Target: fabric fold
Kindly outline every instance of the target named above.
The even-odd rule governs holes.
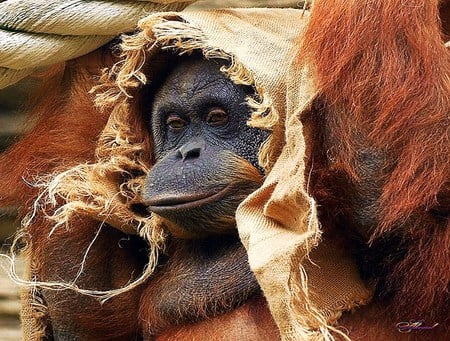
[[[97,93],[96,105],[111,116],[98,141],[95,163],[80,165],[50,179],[47,185],[48,195],[63,203],[54,219],[56,224],[70,222],[72,215],[80,213],[128,233],[138,233],[148,241],[152,255],[147,271],[139,280],[143,281],[151,275],[157,263],[158,251],[164,247],[164,227],[154,214],[151,218],[137,217],[131,207],[140,200],[139,192],[146,174],[151,167],[149,158],[152,148],[148,134],[138,122],[139,114],[136,110],[144,87],[160,76],[164,67],[169,67],[174,55],[197,53],[208,59],[221,59],[229,62],[221,71],[237,84],[253,86],[257,96],[247,99],[253,112],[248,124],[271,132],[268,139],[261,148],[259,160],[267,175],[264,184],[241,204],[236,214],[237,228],[242,241],[247,250],[250,264],[269,304],[271,312],[284,340],[300,340],[333,339],[334,332],[346,337],[335,326],[343,311],[350,310],[368,302],[372,293],[360,278],[354,261],[332,236],[323,236],[317,215],[315,201],[308,195],[305,171],[305,143],[300,116],[311,110],[316,90],[307,66],[296,61],[298,45],[308,19],[308,12],[292,9],[229,9],[215,11],[158,13],[140,20],[137,33],[122,37],[122,59],[102,77],[100,85],[93,91]],[[103,293],[108,298],[138,284],[132,284],[113,293]]]

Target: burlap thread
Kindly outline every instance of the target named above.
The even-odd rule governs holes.
[[[254,86],[259,99],[248,99],[253,112],[249,125],[272,131],[270,137],[262,147],[260,153],[260,163],[265,168],[267,176],[262,187],[250,195],[240,206],[236,214],[237,228],[248,253],[250,265],[257,277],[284,340],[333,340],[333,333],[343,334],[333,326],[344,311],[368,302],[371,293],[364,285],[351,258],[333,245],[332,241],[322,241],[315,201],[306,193],[305,174],[305,144],[300,116],[310,109],[311,102],[317,94],[306,66],[293,64],[296,48],[307,20],[307,14],[300,10],[264,10],[248,9],[156,14],[140,20],[137,34],[124,37],[121,47],[123,60],[102,77],[103,84],[96,88],[98,107],[111,113],[110,118],[99,140],[95,164],[84,164],[52,177],[43,183],[44,192],[36,203],[36,213],[43,207],[54,206],[57,210],[49,217],[55,221],[55,228],[68,223],[74,213],[82,213],[128,233],[138,233],[150,243],[152,254],[145,273],[127,287],[107,292],[89,292],[72,286],[73,290],[107,299],[140,284],[151,275],[157,262],[158,253],[164,246],[164,226],[155,214],[151,219],[136,216],[130,208],[130,204],[139,200],[139,192],[146,174],[151,166],[148,159],[150,145],[141,131],[130,125],[136,117],[133,101],[141,88],[152,81],[145,71],[152,67],[153,58],[164,53],[188,54],[197,51],[205,57],[229,60],[229,66],[221,70],[236,83]],[[52,287],[47,283],[38,283],[39,286]]]

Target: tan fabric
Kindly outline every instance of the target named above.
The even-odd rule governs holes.
[[[47,319],[47,308],[42,300],[40,300],[37,294],[37,288],[30,289],[29,287],[21,291],[21,312],[20,312],[23,340],[28,341],[37,341],[44,340],[46,335]],[[26,268],[28,273],[24,275],[27,280],[32,280],[31,270],[32,266],[27,263]]]
[[[262,187],[247,198],[239,207],[237,213],[238,228],[243,242],[247,247],[250,265],[255,273],[269,303],[270,308],[284,338],[291,340],[332,338],[331,332],[340,332],[326,326],[336,322],[343,312],[368,302],[372,293],[359,278],[356,266],[345,252],[335,247],[332,241],[325,243],[321,240],[321,233],[315,210],[315,201],[305,193],[305,144],[302,131],[302,125],[299,119],[302,114],[310,109],[310,104],[317,94],[311,77],[307,67],[294,60],[290,67],[286,93],[287,116],[285,117],[284,144],[281,154]]]
[[[158,252],[164,245],[164,227],[154,214],[151,219],[136,216],[129,208],[130,204],[139,200],[139,191],[148,169],[149,144],[143,131],[131,124],[138,113],[133,112],[140,88],[157,76],[162,51],[169,49],[181,54],[200,50],[206,58],[219,58],[231,61],[231,67],[221,70],[236,83],[255,86],[260,100],[248,100],[254,111],[249,124],[273,131],[260,153],[260,162],[266,169],[267,177],[262,187],[247,198],[237,210],[237,226],[243,243],[248,251],[250,266],[254,271],[268,301],[272,313],[284,339],[289,340],[332,339],[333,324],[344,310],[351,309],[368,301],[371,292],[364,287],[351,258],[332,240],[321,241],[321,233],[314,202],[305,191],[305,145],[299,115],[309,109],[309,104],[316,94],[305,66],[292,64],[301,34],[307,20],[307,14],[300,10],[248,9],[199,12],[167,13],[152,15],[139,22],[140,32],[122,39],[123,60],[102,78],[103,84],[98,89],[97,105],[112,114],[99,140],[96,163],[80,165],[49,180],[44,206],[62,200],[66,202],[54,217],[56,227],[69,221],[74,213],[83,213],[130,233],[138,233],[148,240],[151,247],[152,257],[146,272],[140,279],[148,278],[156,265]],[[127,287],[100,297],[107,298],[129,289],[136,282]]]
[[[0,3],[0,89],[10,85],[33,72],[34,68],[46,66],[77,57],[92,51],[111,40],[120,33],[130,31],[135,27],[137,20],[150,13],[171,10],[175,11],[181,10],[194,1],[190,0],[111,1],[105,0],[90,1],[72,0],[7,0]]]

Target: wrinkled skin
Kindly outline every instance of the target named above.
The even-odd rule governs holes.
[[[244,99],[252,93],[250,88],[235,86],[219,72],[220,64],[191,59],[178,66],[154,88],[143,89],[138,96],[148,105],[142,109],[142,116],[156,144],[153,157],[156,163],[149,175],[143,195],[149,204],[160,206],[158,212],[170,226],[172,236],[153,276],[145,283],[102,304],[95,298],[83,295],[71,290],[40,290],[35,295],[45,307],[42,313],[42,332],[47,340],[150,340],[176,327],[231,314],[227,325],[233,325],[234,330],[242,330],[234,322],[233,310],[251,318],[256,318],[249,302],[263,302],[258,285],[249,267],[245,251],[238,238],[233,214],[239,202],[262,182],[263,175],[257,164],[257,152],[268,133],[246,126],[250,111]],[[1,156],[0,175],[12,184],[1,188],[0,204],[31,202],[38,196],[37,189],[24,187],[23,177],[28,179],[29,173],[46,174],[61,170],[63,164],[67,169],[83,162],[95,162],[94,152],[98,136],[108,120],[107,115],[96,111],[89,91],[109,55],[109,48],[106,55],[99,50],[68,65],[58,87],[49,81],[49,89],[55,89],[54,95],[43,98],[30,116],[40,118],[35,128],[8,152]],[[37,217],[28,230],[31,242],[29,253],[35,277],[41,281],[54,281],[72,283],[83,289],[106,290],[124,287],[142,273],[148,261],[148,245],[138,237],[129,236],[111,227],[80,215],[72,220],[69,228],[57,228],[49,238],[53,226],[51,221]],[[164,107],[173,111],[181,106],[188,111],[177,111],[191,119],[194,123],[186,132],[168,140],[166,122],[154,111]],[[209,113],[199,109],[203,104],[208,111],[211,100],[214,107],[227,112],[226,125],[211,126],[205,120]],[[204,195],[203,201],[192,202],[188,199],[195,195]],[[221,189],[227,189],[217,198],[208,195]],[[177,151],[182,148],[186,158],[176,159]],[[174,199],[183,198],[185,207],[178,207]],[[226,338],[231,337],[229,328],[224,325]],[[201,140],[200,148],[194,144]]]
[[[250,88],[236,85],[220,71],[221,64],[216,61],[207,61],[191,57],[184,60],[173,69],[154,95],[150,115],[151,119],[146,118],[153,138],[155,164],[149,172],[142,195],[149,211],[162,217],[174,237],[167,261],[144,292],[141,302],[140,312],[144,333],[148,337],[168,327],[184,322],[190,322],[217,315],[238,307],[252,295],[259,291],[258,285],[249,267],[245,250],[238,239],[234,217],[236,208],[245,197],[260,186],[263,177],[257,163],[258,149],[267,136],[266,132],[249,127],[246,123],[250,116],[250,109],[246,103],[246,97],[253,94]]]
[[[155,96],[151,114],[151,129],[155,145],[154,157],[156,161],[147,179],[144,195],[149,210],[180,226],[182,231],[198,236],[216,231],[235,228],[234,213],[237,206],[250,192],[258,187],[260,178],[256,169],[258,151],[267,134],[260,130],[247,126],[246,122],[249,118],[249,108],[246,104],[246,97],[251,94],[251,89],[235,85],[219,71],[220,64],[214,61],[199,61],[190,59],[174,68]],[[245,172],[254,178],[243,177]]]
[[[71,61],[62,81],[48,84],[42,103],[34,107],[30,116],[34,119],[39,118],[37,126],[12,148],[0,156],[0,204],[20,206],[35,199],[38,194],[37,189],[28,185],[33,175],[52,173],[57,166],[71,167],[84,162],[95,162],[94,152],[98,137],[107,120],[107,115],[96,111],[88,93],[98,77],[99,70],[115,63],[102,57],[109,56],[111,50],[109,46],[105,55],[98,50],[88,56]],[[357,159],[359,176],[363,180],[356,186],[350,183],[344,172],[335,168],[349,165],[336,163],[336,155],[346,154],[345,144],[347,140],[344,128],[356,122],[352,115],[343,120],[341,107],[334,119],[336,123],[327,127],[324,117],[304,118],[305,129],[311,131],[307,143],[310,150],[311,192],[319,203],[322,226],[347,229],[349,224],[354,230],[350,236],[365,240],[375,225],[373,212],[377,211],[380,188],[389,172],[384,166],[387,161],[385,151],[375,153],[366,136],[353,140],[355,149],[362,151]],[[73,340],[140,340],[142,336],[138,320],[138,307],[147,304],[142,290],[157,283],[151,279],[147,284],[129,293],[121,295],[102,305],[94,299],[66,291],[55,291],[47,294],[44,301],[49,308],[46,318],[48,339]],[[405,295],[402,318],[393,311],[397,304],[389,302],[374,302],[353,312],[345,313],[338,323],[348,330],[353,340],[446,340],[449,325],[441,320],[448,316],[448,311],[438,319],[428,319],[425,314],[409,314],[405,307],[431,313],[435,308],[431,300],[416,301],[409,290]],[[74,222],[75,229],[58,229],[49,239],[48,232],[53,228],[41,220],[35,221],[29,232],[32,243],[30,258],[38,267],[39,280],[71,280],[75,278],[84,254],[97,230],[96,222],[81,219]],[[157,340],[277,340],[276,328],[264,301],[250,299],[242,306],[225,314],[191,325],[182,321],[180,326],[170,326]],[[146,261],[141,242],[110,228],[104,228],[89,254],[89,263],[77,284],[82,288],[104,289],[116,288],[124,285],[141,272]],[[423,285],[424,262],[429,260],[433,271],[439,274],[448,262],[436,258],[448,248],[445,240],[436,233],[431,242],[412,250],[410,259],[422,261],[411,276],[413,280],[404,282],[416,292],[435,292],[433,285]],[[317,32],[322,32],[330,46],[348,46],[335,39],[323,25],[327,21],[337,27],[336,21],[330,19],[330,13],[343,18],[352,30],[358,28],[354,21],[345,19],[350,12],[360,22],[360,14],[356,11],[343,12],[337,5],[331,6],[325,2],[324,20],[318,20]],[[172,279],[175,284],[159,285],[160,291],[168,287],[171,294],[181,280],[188,288],[195,288],[197,281],[184,278],[174,259],[161,264],[156,276],[165,277],[164,272],[176,274]],[[439,205],[426,213],[438,232],[449,230],[438,226],[448,219],[449,195],[448,189],[437,196],[436,201]],[[395,327],[397,322],[425,318],[426,325],[441,322],[434,330],[413,331],[407,334],[399,333]],[[444,41],[449,39],[449,1],[440,1]],[[194,248],[194,240],[182,241],[178,239],[170,245],[169,255]],[[359,44],[368,40],[353,33],[350,38],[358,45],[357,53],[364,52]],[[418,239],[428,241],[428,226],[417,219],[418,225],[424,235]],[[336,72],[330,72],[330,66],[335,65],[337,56],[333,53],[333,58],[325,66],[326,74],[336,76]],[[370,46],[381,55],[390,56],[381,45]],[[204,266],[196,263],[188,277],[192,278]],[[380,32],[361,25],[362,29],[380,39]],[[404,134],[405,143],[416,139],[406,130],[397,134]],[[346,100],[352,95],[338,87],[337,94]],[[374,18],[371,22],[382,27],[386,27],[385,22]],[[396,259],[400,256],[394,241],[392,250]],[[368,11],[391,16],[394,11]],[[425,44],[425,39],[417,46],[433,53]],[[418,93],[420,98],[428,92],[426,86]],[[390,100],[398,92],[396,87],[386,100]],[[410,36],[416,36],[417,27],[412,26]],[[434,172],[424,179],[432,184]],[[379,255],[390,254],[380,249],[374,248]],[[404,15],[410,23],[419,22],[411,20],[411,15]],[[369,123],[364,120],[355,132]],[[229,263],[243,264],[229,257]],[[369,262],[363,269],[375,269]],[[189,295],[180,298],[182,302],[188,301]],[[316,54],[321,57],[324,51],[320,48]],[[213,264],[214,260],[210,258],[204,265]],[[349,53],[342,53],[344,57],[348,63]],[[394,197],[400,196],[399,191],[392,191]],[[402,9],[422,6],[401,6]],[[398,161],[398,155],[388,154]],[[371,85],[370,92],[378,90]],[[187,265],[197,258],[191,257]],[[365,2],[351,2],[359,5]],[[394,27],[400,27],[397,20]],[[409,64],[407,70],[414,70]],[[388,4],[396,1],[383,1]],[[347,63],[344,72],[348,73]],[[363,76],[370,79],[364,71]],[[365,65],[359,62],[354,65]]]

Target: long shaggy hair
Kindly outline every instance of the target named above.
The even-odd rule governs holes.
[[[330,134],[343,146],[335,158],[357,182],[357,157],[352,135],[363,130],[373,147],[386,153],[389,165],[380,198],[377,225],[371,233],[370,243],[374,248],[379,241],[395,235],[407,251],[403,258],[394,262],[386,261],[387,272],[386,289],[394,294],[394,305],[399,315],[417,317],[433,316],[442,313],[448,316],[448,287],[450,279],[450,221],[449,217],[450,195],[450,53],[444,44],[438,0],[376,0],[368,1],[328,0],[316,0],[313,6],[309,25],[299,54],[313,65],[316,84],[325,103],[328,119],[338,122]]]
[[[40,93],[43,98],[33,104],[28,113],[29,120],[35,123],[34,127],[18,142],[0,156],[0,205],[22,205],[26,202],[34,200],[39,190],[32,186],[39,175],[53,173],[56,169],[65,170],[79,163],[94,159],[94,152],[98,137],[107,120],[108,116],[94,109],[93,104],[93,96],[89,94],[89,90],[96,82],[92,74],[100,71],[94,68],[93,73],[84,63],[97,56],[89,56],[81,60],[68,62],[63,73],[63,68],[58,68],[51,76],[43,78]]]

